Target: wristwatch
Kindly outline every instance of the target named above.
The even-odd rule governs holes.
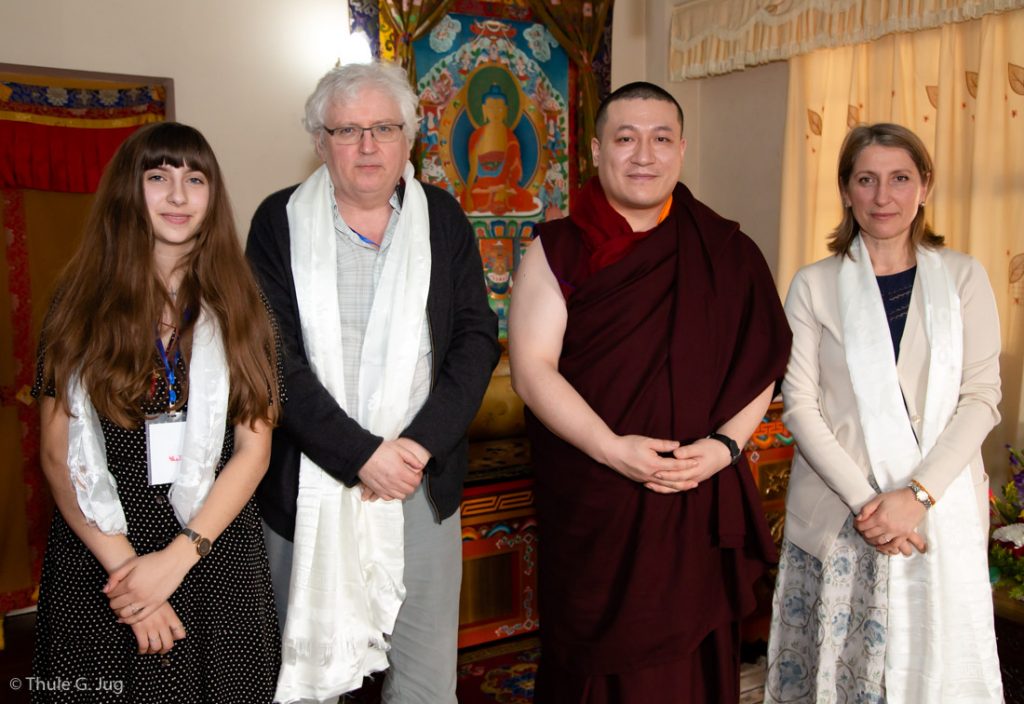
[[[202,536],[188,527],[183,527],[178,534],[184,535],[193,543],[200,558],[207,556],[212,550],[212,544],[210,540]]]
[[[724,444],[728,449],[730,456],[730,464],[734,464],[739,459],[741,452],[736,442],[731,438],[721,433],[713,432],[706,437],[716,440]]]
[[[916,500],[923,505],[927,509],[929,509],[935,504],[930,494],[920,483],[915,480],[911,480],[908,484],[907,487],[911,489]]]

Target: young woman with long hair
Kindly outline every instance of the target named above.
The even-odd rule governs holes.
[[[259,515],[252,496],[269,463],[271,430],[281,410],[277,346],[270,316],[241,251],[221,173],[211,147],[197,130],[175,122],[141,128],[124,142],[103,175],[80,248],[63,273],[42,333],[35,395],[40,398],[42,426],[41,461],[58,509],[54,516],[42,572],[33,669],[35,701],[271,702],[280,658],[279,632]]]

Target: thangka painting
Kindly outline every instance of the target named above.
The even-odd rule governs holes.
[[[418,152],[422,180],[446,188],[460,201],[478,238],[491,305],[499,317],[500,337],[506,338],[511,276],[538,222],[564,216],[569,206],[570,73],[568,57],[548,30],[539,22],[453,13],[444,17],[426,36],[414,43],[418,91],[422,113]]]

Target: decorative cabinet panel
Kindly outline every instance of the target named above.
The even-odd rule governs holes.
[[[749,464],[760,493],[771,532],[777,546],[781,545],[785,515],[785,500],[791,464],[794,452],[794,439],[781,421],[783,406],[781,402],[774,402],[769,407],[762,422],[751,437],[744,449]]]
[[[460,602],[459,648],[471,646],[535,631],[540,627],[537,608],[537,568],[539,545],[534,500],[534,486],[528,442],[524,437],[481,440],[470,443],[470,465],[461,510],[463,550],[463,575]],[[785,496],[795,442],[781,421],[782,403],[772,403],[744,450],[763,502],[763,506],[775,543],[781,543],[785,514]],[[774,571],[757,585],[758,609],[742,626],[745,640],[767,639]],[[470,436],[487,434],[475,430],[485,422],[521,419],[521,404],[508,389],[497,389],[497,400],[513,398],[519,405],[511,411],[488,397]],[[507,366],[496,374],[492,384],[507,383]]]
[[[466,647],[534,631],[539,627],[537,611],[537,536],[532,475],[529,465],[529,446],[524,437],[474,443],[470,444],[470,468],[461,509],[463,552],[463,574],[460,604],[459,648]]]
[[[777,547],[781,545],[785,519],[785,500],[791,464],[794,452],[794,439],[781,421],[783,407],[781,401],[770,404],[762,421],[746,445],[744,451],[762,500],[764,510],[772,536]],[[756,611],[745,619],[741,628],[743,640],[749,642],[767,640],[769,632],[773,589],[776,572],[774,568],[754,586],[758,604]]]

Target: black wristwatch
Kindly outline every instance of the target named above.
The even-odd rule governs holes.
[[[730,456],[730,464],[734,464],[739,458],[741,454],[741,451],[736,442],[731,438],[726,435],[717,432],[713,432],[706,437],[716,440],[724,444],[728,449]]]
[[[183,527],[178,533],[184,535],[193,543],[200,558],[207,556],[212,550],[212,543],[209,539],[202,536],[195,531],[187,527]]]

